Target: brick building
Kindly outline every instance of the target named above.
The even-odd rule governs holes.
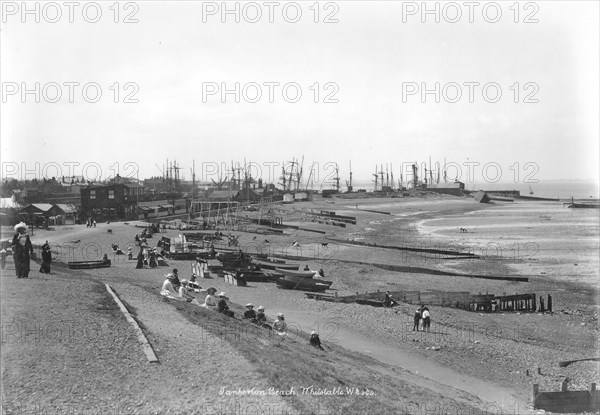
[[[137,206],[138,202],[144,201],[144,194],[143,187],[134,183],[112,183],[112,184],[88,186],[81,188],[81,218],[106,219],[128,219],[137,217]]]

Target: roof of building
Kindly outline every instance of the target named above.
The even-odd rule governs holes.
[[[0,208],[3,209],[20,209],[22,206],[12,198],[8,197],[10,198],[0,198]]]
[[[75,213],[77,212],[77,208],[74,205],[70,204],[56,204],[53,206],[57,206],[60,209],[66,214]]]
[[[127,183],[119,183],[117,184],[122,184],[126,186],[126,187],[133,188],[142,188],[143,186],[139,184],[130,182],[125,182]]]
[[[214,190],[208,195],[208,199],[211,200],[228,200],[232,198],[236,193],[236,191],[228,190]]]
[[[35,204],[30,204],[28,205],[24,208],[22,209],[27,209],[31,206],[32,206],[38,210],[45,212],[49,211],[52,207],[54,205],[47,203],[33,203]]]
[[[136,183],[127,182],[125,183],[94,183],[85,185],[86,190],[87,189],[91,189],[92,190],[100,188],[105,188],[117,186],[124,186],[130,188],[142,188],[144,187]]]

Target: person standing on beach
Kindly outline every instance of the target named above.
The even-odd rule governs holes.
[[[39,272],[43,273],[50,274],[50,265],[52,261],[52,257],[50,247],[47,240],[44,245],[42,247],[42,263]]]
[[[430,327],[431,321],[429,309],[427,307],[423,307],[422,315],[423,319],[423,331],[427,331],[428,332],[430,331]]]
[[[13,237],[12,244],[11,244],[16,273],[17,278],[27,278],[30,270],[30,254],[33,255],[33,247],[28,235],[26,235],[27,227],[25,223],[21,222],[14,226],[16,233]]]
[[[415,311],[414,318],[413,331],[419,331],[419,324],[422,317],[421,312],[421,308],[419,308]]]
[[[8,255],[7,251],[3,246],[2,249],[0,251],[0,268],[3,270],[5,268],[6,262],[6,258]]]
[[[137,260],[136,269],[140,269],[144,268],[144,260],[143,249],[140,249],[139,254],[138,252]]]
[[[156,254],[156,250],[155,248],[151,250],[149,254],[149,267],[151,268],[155,268],[157,267]]]

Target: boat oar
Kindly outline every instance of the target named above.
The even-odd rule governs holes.
[[[559,367],[566,367],[571,364],[576,362],[585,361],[600,361],[600,357],[596,357],[594,358],[590,358],[574,360],[567,361],[563,361],[559,362]]]

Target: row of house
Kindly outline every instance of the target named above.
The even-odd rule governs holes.
[[[9,198],[2,198],[0,202],[0,216],[2,219],[1,223],[4,225],[11,225],[21,220],[25,221],[35,226],[54,225],[65,225],[77,223],[78,217],[78,211],[77,207],[71,204],[67,204],[59,203],[55,204],[45,203],[34,203],[23,206],[16,201],[14,197]]]
[[[49,180],[37,181],[39,194],[44,196],[41,202],[37,194],[31,199],[23,199],[21,190],[13,190],[12,198],[3,198],[2,220],[10,224],[21,217],[36,225],[58,225],[76,223],[84,223],[88,217],[96,220],[137,219],[148,219],[187,214],[190,208],[192,198],[197,201],[227,201],[245,203],[258,203],[264,198],[289,202],[305,200],[310,196],[306,191],[295,194],[283,192],[271,185],[265,187],[234,189],[207,188],[184,194],[179,193],[149,192],[140,184],[124,180],[114,180],[109,183],[86,183],[79,181],[69,184],[77,188],[78,194],[71,192],[55,192],[60,186],[65,187],[65,183],[53,179]]]

